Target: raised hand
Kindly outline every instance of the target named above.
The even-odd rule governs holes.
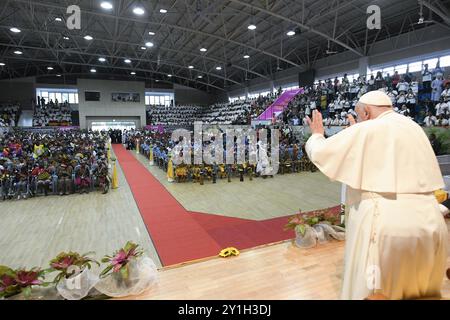
[[[314,110],[312,114],[313,118],[312,121],[307,115],[307,122],[311,130],[312,134],[319,134],[324,135],[325,130],[324,132],[323,119],[321,113],[316,110]]]
[[[352,114],[350,114],[346,117],[348,117],[349,125],[350,126],[355,125],[356,123],[356,121]]]

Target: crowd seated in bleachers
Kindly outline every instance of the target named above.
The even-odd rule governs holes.
[[[2,200],[33,197],[39,194],[49,195],[49,193],[63,195],[75,192],[87,193],[97,187],[105,193],[108,191],[109,185],[107,150],[106,142],[107,137],[106,133],[70,130],[66,131],[55,131],[48,132],[15,131],[6,133],[0,141],[0,196]]]
[[[10,105],[6,105],[0,106],[0,127],[11,127],[9,126],[15,127],[18,123],[20,115],[20,106],[17,104],[8,104]]]
[[[261,96],[257,98],[244,100],[240,100],[227,103],[219,103],[205,107],[191,105],[185,106],[182,105],[174,107],[168,106],[152,106],[147,113],[148,124],[157,125],[187,127],[192,126],[195,121],[200,121],[213,124],[249,124],[251,120],[257,118],[276,98],[279,94],[271,94],[264,97]]]
[[[38,103],[35,107],[35,110],[33,118],[33,127],[61,126],[69,126],[72,124],[72,120],[70,104],[66,101],[63,103],[59,103],[57,99],[56,101],[50,100],[47,104],[44,98],[38,98]]]
[[[384,78],[380,71],[376,77],[372,76],[368,79],[361,77],[350,82],[345,74],[341,82],[337,77],[333,80],[320,81],[313,87],[305,88],[304,93],[300,94],[289,104],[287,109],[277,117],[278,122],[287,123],[291,125],[306,125],[306,116],[311,116],[313,110],[317,109],[322,112],[324,124],[328,126],[348,126],[347,116],[351,114],[356,116],[354,109],[358,100],[364,93],[374,90],[381,90],[387,93],[391,98],[395,111],[404,115],[424,126],[448,126],[450,113],[450,75],[447,80],[443,80],[443,70],[437,65],[431,76],[427,78],[426,74],[431,73],[426,66],[422,76],[422,81],[418,81],[417,77],[408,72],[404,75],[400,75],[396,72],[392,77],[388,73]],[[432,79],[432,81],[423,81],[423,79]]]
[[[169,126],[173,125],[186,126],[191,126],[195,120],[199,118],[201,114],[202,106],[184,105],[186,106],[181,105],[174,107],[161,105],[157,105],[152,107],[147,113],[148,123],[154,125],[164,125]]]

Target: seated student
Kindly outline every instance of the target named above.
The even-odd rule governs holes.
[[[15,196],[17,196],[17,199],[20,200],[20,198],[26,199],[28,194],[28,184],[29,176],[27,170],[27,166],[25,165],[20,165],[22,166],[17,166],[15,171],[14,172],[14,182]]]
[[[89,189],[91,185],[90,170],[85,160],[82,160],[80,166],[76,171],[75,169],[75,185],[77,188],[80,194],[85,193],[83,192],[89,193]]]
[[[73,169],[71,165],[64,162],[61,162],[57,170],[58,184],[58,188],[60,196],[70,194],[72,191],[72,175]]]
[[[11,168],[8,168],[8,167],[5,162],[0,167],[0,193],[3,201],[10,197],[13,187],[13,182],[14,176]]]
[[[435,126],[437,119],[431,112],[428,112],[428,113],[424,120],[424,123],[426,127],[430,127]]]
[[[52,177],[50,173],[48,168],[45,168],[44,164],[41,160],[33,170],[31,174],[34,176],[35,182],[36,192],[38,193],[42,193],[42,191],[46,197],[47,195],[52,183]]]
[[[439,117],[440,115],[444,115],[448,114],[449,110],[449,103],[448,103],[444,101],[444,97],[441,97],[440,100],[440,102],[436,104],[435,108],[436,110],[436,116]]]

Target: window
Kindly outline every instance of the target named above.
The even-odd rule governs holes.
[[[409,72],[418,72],[422,71],[422,62],[421,61],[419,62],[410,63],[409,65]]]
[[[440,58],[440,67],[446,67],[450,66],[450,55],[446,55],[448,56],[444,56]]]
[[[67,101],[71,104],[77,104],[79,103],[78,98],[78,90],[76,89],[54,88],[37,88],[36,91],[36,96],[42,98],[42,97],[48,102],[52,99],[54,103],[57,99],[59,103],[63,103]]]
[[[397,71],[399,75],[400,74],[406,74],[408,66],[407,64],[402,64],[404,65],[399,65],[395,66],[395,71]]]
[[[434,70],[437,64],[438,60],[438,58],[432,58],[434,59],[429,59],[424,61],[423,64],[428,64],[428,70]]]
[[[145,100],[145,104],[148,105],[153,106],[158,105],[171,106],[173,102],[174,98],[174,97],[173,93],[153,92],[146,92]]]
[[[394,73],[394,67],[387,67],[389,68],[384,68],[382,73],[384,77],[386,77],[388,73],[391,77]]]

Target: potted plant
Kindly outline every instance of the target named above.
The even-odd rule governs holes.
[[[66,299],[71,300],[78,300],[87,296],[89,292],[95,285],[98,281],[98,276],[91,272],[92,264],[96,264],[100,266],[98,262],[88,257],[88,254],[81,255],[75,252],[62,252],[55,258],[50,261],[50,267],[49,272],[58,272],[53,281],[56,285],[57,290],[60,295]]]
[[[156,280],[157,276],[157,271],[156,266],[150,258],[144,256],[144,252],[139,247],[139,245],[129,241],[124,247],[119,249],[111,256],[107,255],[102,259],[102,263],[107,263],[108,265],[100,274],[100,280],[95,287],[99,291],[107,296],[116,297],[121,297],[131,295],[137,295],[148,289]]]
[[[0,297],[4,298],[23,299],[33,299],[32,294],[32,289],[35,287],[44,286],[49,285],[43,281],[44,277],[45,271],[37,268],[34,268],[30,270],[21,269],[15,270],[5,266],[0,266]]]

